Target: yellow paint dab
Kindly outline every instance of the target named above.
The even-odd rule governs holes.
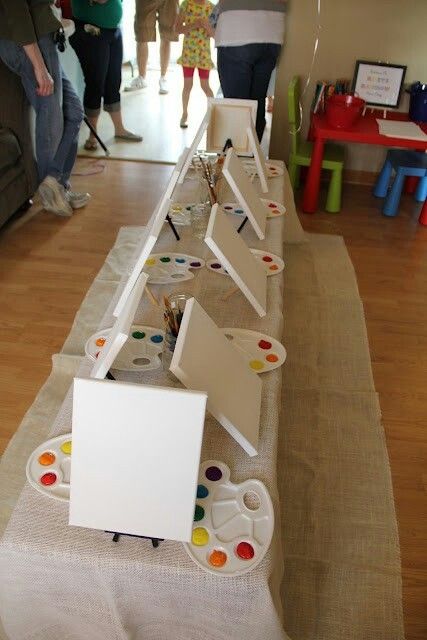
[[[250,367],[254,370],[261,370],[264,368],[264,364],[261,361],[257,360],[251,360],[249,364],[250,364]]]

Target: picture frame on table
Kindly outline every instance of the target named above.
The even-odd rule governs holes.
[[[407,68],[405,65],[392,64],[375,61],[357,60],[353,77],[352,90],[356,95],[364,100],[368,106],[373,106],[385,108],[395,108],[399,107],[405,77]]]

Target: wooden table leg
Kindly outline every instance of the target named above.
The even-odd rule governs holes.
[[[419,218],[419,223],[425,226],[427,226],[427,199],[426,199],[421,210]]]
[[[307,179],[305,184],[302,208],[305,213],[315,213],[317,208],[320,184],[321,169],[323,158],[324,144],[324,140],[317,137],[314,142],[313,150],[311,159],[311,163],[308,172]]]

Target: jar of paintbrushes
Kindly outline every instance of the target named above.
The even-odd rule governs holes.
[[[164,298],[164,312],[165,334],[164,348],[162,358],[164,371],[168,371],[171,363],[185,307],[186,302],[192,296],[185,293],[176,293]]]

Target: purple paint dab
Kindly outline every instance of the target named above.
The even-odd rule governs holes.
[[[192,267],[200,267],[201,265],[202,264],[198,261],[193,261],[195,262],[191,262],[190,265]]]
[[[222,472],[219,468],[215,466],[211,466],[206,469],[205,474],[206,478],[211,481],[217,481],[221,479],[222,477]]]
[[[222,267],[223,266],[219,263],[212,263],[211,266],[212,269],[221,269]]]

